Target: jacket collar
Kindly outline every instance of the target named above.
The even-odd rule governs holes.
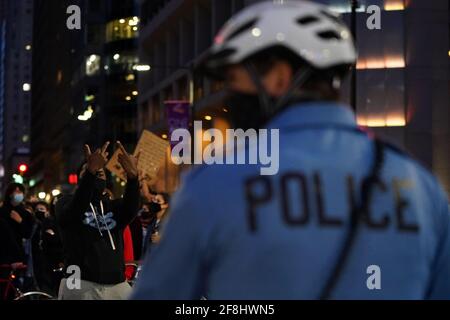
[[[344,105],[332,102],[306,102],[292,105],[274,117],[269,123],[267,127],[268,128],[276,129],[277,128],[281,129],[286,127],[297,126],[313,126],[317,125],[330,126],[341,126],[357,128],[357,125],[354,114],[350,108]]]

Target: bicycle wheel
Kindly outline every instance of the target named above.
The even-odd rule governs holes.
[[[48,294],[43,292],[33,291],[29,292],[27,292],[20,295],[16,298],[13,300],[55,300],[55,298]]]

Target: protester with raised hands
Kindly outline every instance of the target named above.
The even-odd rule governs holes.
[[[79,287],[70,285],[75,283],[72,277],[69,285],[66,277],[60,282],[59,298],[71,300],[100,299],[125,299],[131,290],[124,277],[123,230],[135,216],[139,207],[139,191],[137,163],[138,159],[127,153],[121,143],[117,141],[117,146],[120,150],[119,162],[127,176],[127,184],[123,198],[111,201],[106,192],[106,177],[104,168],[108,160],[108,147],[110,142],[106,142],[103,147],[92,152],[89,146],[85,144],[85,163],[81,168],[79,175],[79,183],[74,194],[70,196],[65,196],[58,201],[56,205],[57,222],[61,229],[64,248],[66,253],[65,262],[65,267],[74,266],[69,271],[79,269],[81,282]]]

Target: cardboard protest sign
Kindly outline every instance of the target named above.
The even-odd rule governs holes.
[[[168,146],[169,146],[169,142],[146,130],[144,130],[138,143],[135,150],[134,155],[136,155],[140,151],[141,153],[139,159],[138,165],[138,169],[142,171],[146,180],[148,184],[153,184],[156,179],[158,170],[165,159]]]
[[[133,154],[136,156],[139,151],[141,152],[138,164],[138,169],[143,172],[144,177],[149,185],[153,184],[156,179],[157,173],[166,156],[166,152],[169,145],[169,142],[146,130],[144,130],[141,136]],[[124,170],[118,161],[118,156],[121,151],[117,149],[112,156],[106,166],[107,169],[123,180],[126,180],[126,175]]]

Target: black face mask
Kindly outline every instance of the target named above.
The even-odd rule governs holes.
[[[151,202],[148,205],[150,214],[155,214],[159,212],[160,210],[161,212],[161,205],[159,203]]]
[[[258,95],[241,93],[236,91],[230,91],[224,102],[228,109],[228,113],[229,120],[233,128],[246,130],[251,128],[255,129],[259,129],[265,125],[269,119],[268,115],[264,113]],[[269,104],[274,103],[274,99],[270,99]]]
[[[46,218],[45,216],[45,212],[37,210],[36,212],[35,210],[35,214],[36,218],[40,221],[42,221]]]

